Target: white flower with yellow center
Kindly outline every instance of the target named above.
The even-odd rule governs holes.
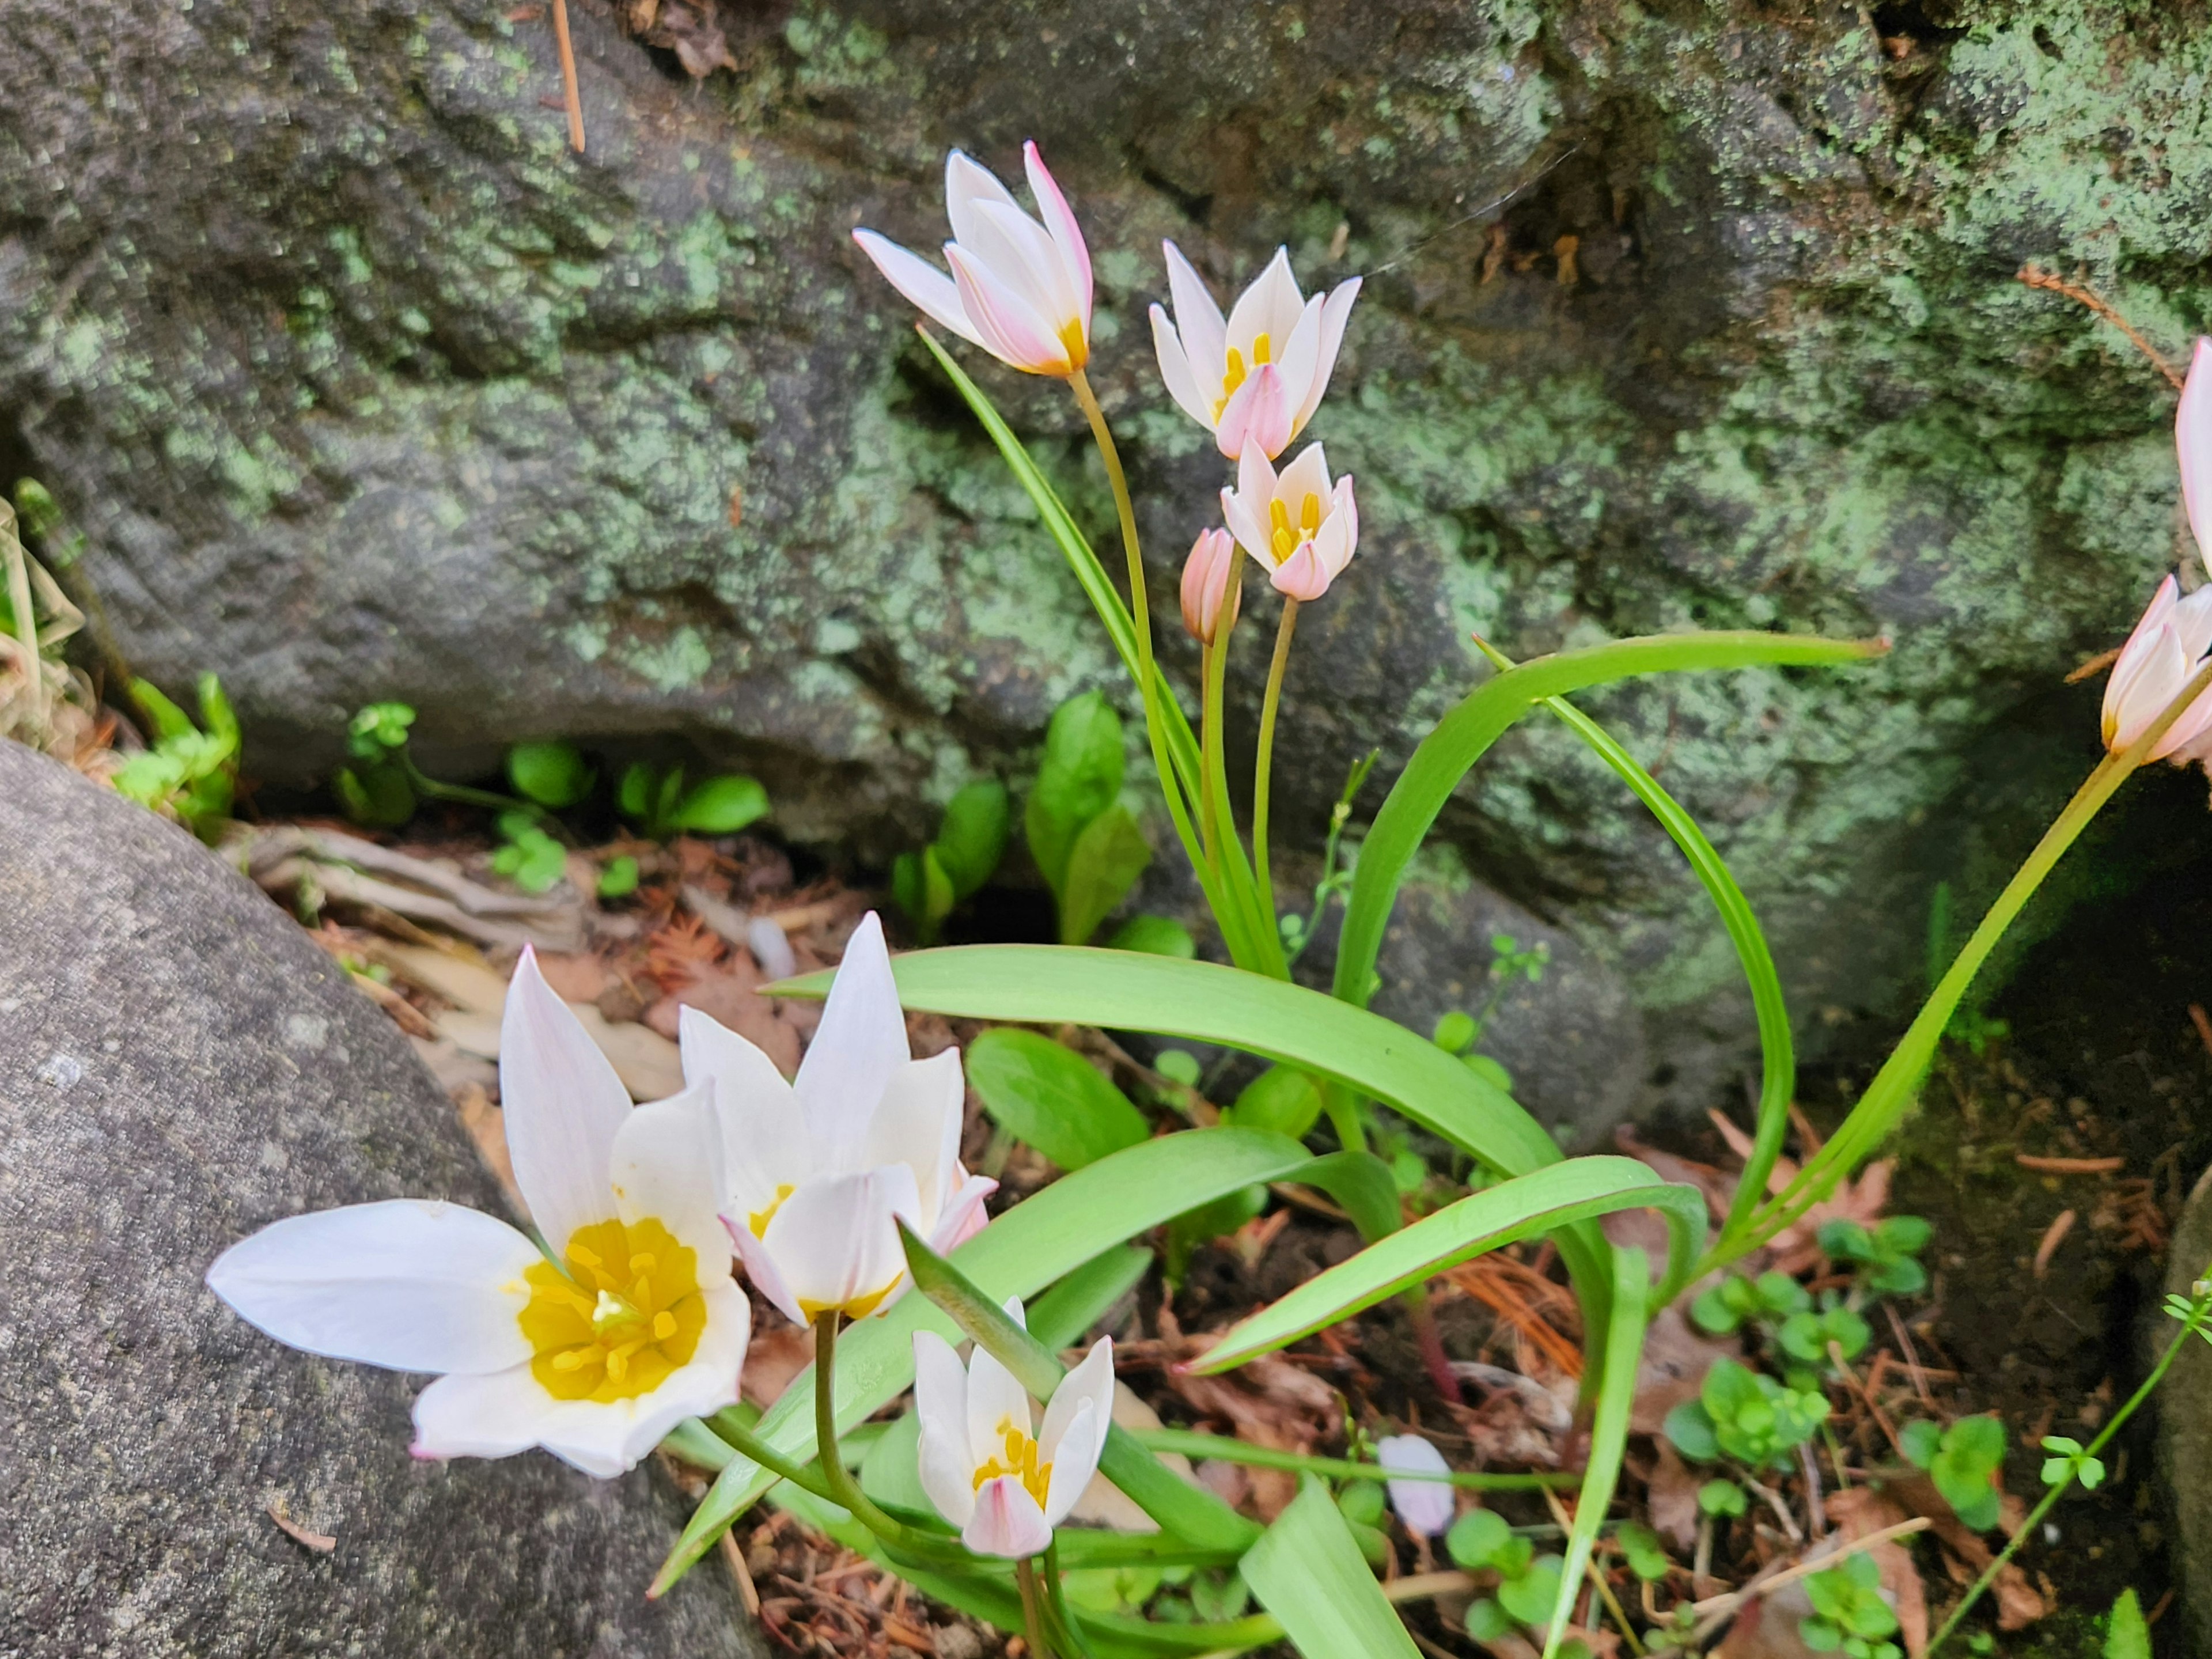
[[[1177,405],[1214,435],[1222,455],[1236,460],[1255,446],[1272,460],[1308,423],[1326,392],[1361,280],[1352,277],[1326,296],[1303,297],[1283,248],[1237,301],[1226,319],[1196,271],[1171,241],[1163,243],[1174,307],[1173,319],[1157,303],[1149,310],[1162,378]]]
[[[507,1223],[461,1206],[409,1199],[363,1204],[277,1220],[224,1253],[208,1272],[207,1283],[238,1314],[271,1337],[309,1352],[404,1370],[443,1373],[416,1399],[414,1454],[419,1457],[499,1456],[539,1446],[589,1474],[609,1478],[632,1468],[682,1420],[733,1405],[750,1334],[750,1304],[732,1276],[729,1242],[716,1217],[720,1146],[707,1090],[635,1109],[611,1065],[525,952],[505,1003],[499,1064],[506,1134],[517,1183],[552,1255]]]
[[[1304,602],[1320,598],[1348,564],[1358,547],[1358,521],[1351,476],[1330,480],[1321,444],[1310,445],[1279,475],[1256,448],[1248,448],[1240,460],[1238,487],[1221,492],[1224,520],[1237,542],[1268,571],[1272,585],[1287,596]]]
[[[1064,377],[1082,370],[1087,362],[1093,297],[1093,272],[1079,225],[1033,142],[1023,147],[1026,175],[1043,222],[1024,212],[997,177],[957,149],[948,154],[945,206],[955,239],[944,245],[951,277],[872,229],[854,229],[854,239],[895,288],[933,319],[1018,370]]]
[[[1095,1474],[1110,1423],[1115,1387],[1111,1338],[1103,1336],[1055,1389],[1040,1425],[1034,1427],[1030,1398],[1004,1365],[978,1346],[967,1366],[943,1338],[926,1330],[914,1334],[920,1480],[944,1519],[962,1529],[963,1542],[976,1553],[1018,1559],[1037,1554],[1050,1546],[1053,1530],[1070,1512]],[[1025,1323],[1023,1307],[1016,1298],[1005,1310],[1018,1323]]]
[[[965,1093],[958,1050],[913,1060],[878,919],[871,912],[854,933],[796,1080],[788,1084],[763,1050],[702,1013],[685,1007],[679,1029],[686,1080],[711,1085],[722,1138],[723,1218],[753,1285],[787,1316],[805,1324],[832,1311],[856,1320],[882,1307],[905,1280],[905,1261],[894,1217],[943,1253],[979,1230],[994,1181],[969,1176],[957,1159]]]

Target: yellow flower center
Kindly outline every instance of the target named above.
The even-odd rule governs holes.
[[[567,1243],[565,1275],[550,1262],[540,1261],[525,1270],[532,1296],[517,1318],[533,1350],[532,1376],[555,1399],[611,1402],[648,1394],[694,1356],[707,1316],[694,1250],[678,1243],[659,1220],[648,1218],[629,1225],[614,1219],[579,1229]]]
[[[757,1239],[763,1239],[768,1228],[782,1205],[795,1192],[795,1185],[787,1182],[780,1184],[769,1203],[763,1209],[749,1213],[747,1224],[749,1230]]]
[[[1087,364],[1088,347],[1082,320],[1076,318],[1066,323],[1061,330],[1059,337],[1067,356],[1071,372],[1080,370]]]
[[[1285,502],[1279,497],[1270,502],[1270,551],[1274,562],[1279,566],[1290,558],[1302,541],[1311,539],[1321,526],[1322,512],[1321,498],[1310,490],[1304,496],[1297,521],[1294,525]]]
[[[1242,352],[1233,346],[1228,349],[1221,396],[1213,403],[1213,414],[1217,422],[1231,398],[1243,384],[1250,371],[1271,362],[1272,345],[1269,334],[1262,331],[1253,340],[1251,365],[1249,370]]]
[[[990,1480],[1006,1476],[1016,1476],[1042,1509],[1045,1504],[1053,1464],[1048,1462],[1039,1462],[1040,1447],[1024,1426],[1018,1426],[1011,1419],[1002,1417],[995,1429],[1003,1440],[1000,1455],[978,1468],[973,1476],[973,1489],[979,1491]]]

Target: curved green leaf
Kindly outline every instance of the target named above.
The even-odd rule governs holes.
[[[1247,1130],[1213,1127],[1159,1137],[1073,1172],[1010,1209],[956,1252],[953,1258],[966,1274],[991,1296],[1029,1296],[1107,1249],[1198,1203],[1255,1182],[1293,1178],[1313,1160],[1304,1149],[1279,1137]],[[837,1350],[837,1418],[842,1428],[862,1421],[911,1384],[911,1333],[925,1325],[951,1337],[955,1328],[924,1298],[909,1295],[848,1333]],[[741,1455],[722,1471],[660,1571],[650,1594],[662,1594],[707,1552],[724,1529],[775,1483],[775,1478]],[[756,1431],[770,1444],[802,1463],[816,1455],[811,1367],[763,1418]]]
[[[1334,984],[1336,995],[1363,1007],[1368,1000],[1382,939],[1405,871],[1443,807],[1471,768],[1506,730],[1544,699],[1639,674],[1753,665],[1833,665],[1863,659],[1886,648],[1880,641],[1839,641],[1806,636],[1745,631],[1647,636],[1540,658],[1500,673],[1461,702],[1423,740],[1383,804],[1361,846],[1340,939]]]
[[[966,1079],[994,1121],[1065,1170],[1074,1170],[1149,1138],[1151,1127],[1138,1109],[1085,1059],[1040,1033],[1012,1027],[988,1030],[969,1044],[963,1059]]]
[[[1592,1427],[1589,1460],[1570,1533],[1558,1593],[1547,1628],[1543,1659],[1552,1659],[1559,1650],[1598,1532],[1605,1522],[1626,1449],[1635,1394],[1651,1289],[1646,1257],[1639,1248],[1626,1247],[1615,1250],[1613,1296]]]
[[[1668,1182],[1649,1166],[1632,1158],[1603,1154],[1566,1161],[1477,1192],[1376,1243],[1235,1326],[1194,1368],[1206,1374],[1230,1369],[1350,1316],[1463,1261],[1515,1241],[1626,1208],[1658,1210],[1669,1226],[1670,1275],[1686,1271],[1703,1231],[1705,1203],[1697,1188]]]
[[[1346,1522],[1322,1480],[1304,1474],[1297,1498],[1285,1508],[1239,1564],[1241,1574],[1261,1605],[1275,1616],[1304,1659],[1419,1659],[1419,1651],[1368,1566]]]

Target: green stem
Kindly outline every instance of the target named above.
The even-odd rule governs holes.
[[[1970,1609],[1995,1581],[2024,1540],[2030,1538],[2045,1516],[2074,1484],[2081,1463],[2071,1462],[2063,1478],[2051,1486],[1932,1637],[1923,1652],[1923,1659],[1930,1659]],[[2203,1297],[2193,1303],[2191,1313],[2147,1378],[2082,1452],[2083,1459],[2097,1455],[2156,1389],[2185,1343],[2199,1330],[2208,1313],[2212,1313],[2212,1297]]]
[[[1038,1659],[1053,1659],[1052,1651],[1043,1635],[1043,1619],[1034,1560],[1025,1557],[1016,1561],[1016,1573],[1030,1647]]]
[[[811,1466],[801,1465],[786,1457],[738,1421],[733,1409],[726,1408],[702,1420],[714,1435],[741,1454],[789,1483],[827,1501],[841,1502],[826,1480]]]
[[[1263,700],[1255,774],[1254,848],[1256,887],[1262,911],[1272,916],[1273,906],[1269,848],[1269,805],[1274,736],[1284,678],[1299,610],[1299,600],[1285,595]]]
[[[1201,647],[1200,767],[1202,795],[1200,811],[1201,839],[1210,867],[1219,878],[1222,811],[1217,803],[1221,798],[1213,787],[1214,775],[1223,765],[1220,749],[1223,736],[1219,688],[1224,677],[1225,637],[1218,633],[1216,641]]]
[[[834,1310],[823,1313],[815,1321],[816,1346],[815,1387],[817,1431],[817,1455],[827,1490],[817,1493],[846,1510],[889,1545],[923,1559],[941,1562],[963,1562],[970,1559],[964,1549],[923,1534],[891,1518],[866,1497],[839,1455],[835,1404],[835,1358],[839,1314]]]
[[[424,798],[477,806],[497,811],[521,811],[542,823],[553,823],[552,815],[532,802],[465,786],[447,783],[427,776],[416,766],[406,748],[397,750],[397,758],[415,792]]]
[[[1201,712],[1201,763],[1206,820],[1212,828],[1208,848],[1217,870],[1228,870],[1226,842],[1237,835],[1233,809],[1228,794],[1225,753],[1225,665],[1236,618],[1226,614],[1204,654],[1205,679]],[[1232,588],[1241,579],[1244,553],[1240,545],[1232,550],[1229,582]],[[1234,875],[1228,875],[1225,883],[1232,888],[1237,884]]]
[[[1054,1628],[1054,1638],[1076,1659],[1091,1659],[1089,1649],[1070,1611],[1066,1600],[1056,1535],[1042,1557],[1043,1581],[1047,1595],[1046,1612]]]

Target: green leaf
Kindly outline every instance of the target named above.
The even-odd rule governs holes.
[[[1164,1274],[1171,1285],[1180,1285],[1186,1276],[1188,1261],[1197,1249],[1211,1240],[1235,1231],[1264,1211],[1268,1194],[1265,1186],[1255,1184],[1220,1196],[1171,1219],[1164,1243]]]
[[[1371,1243],[1397,1231],[1402,1224],[1398,1185],[1390,1165],[1373,1152],[1362,1150],[1346,1150],[1321,1157],[1300,1172],[1299,1182],[1327,1193],[1346,1212],[1364,1241]]]
[[[1004,785],[994,780],[978,780],[958,790],[948,803],[933,848],[957,899],[964,899],[981,889],[996,871],[1005,852],[1010,833],[1009,797]]]
[[[1646,1164],[1633,1159],[1607,1155],[1579,1158],[1504,1182],[1472,1194],[1399,1231],[1315,1278],[1235,1327],[1194,1366],[1203,1373],[1215,1373],[1290,1343],[1491,1249],[1576,1222],[1630,1208],[1656,1208],[1668,1223],[1673,1260],[1686,1263],[1704,1223],[1703,1199],[1694,1188],[1667,1182]]]
[[[1612,1327],[1603,1347],[1603,1372],[1597,1387],[1588,1462],[1567,1541],[1565,1563],[1550,1612],[1543,1659],[1555,1659],[1598,1534],[1610,1505],[1626,1447],[1646,1322],[1646,1306],[1651,1286],[1648,1261],[1643,1249],[1626,1246],[1613,1252],[1614,1285],[1610,1310]],[[1510,1610],[1516,1610],[1502,1588],[1500,1596]]]
[[[1384,1659],[1385,1655],[1416,1659],[1419,1652],[1361,1555],[1358,1544],[1323,1483],[1310,1475],[1301,1478],[1299,1493],[1240,1563],[1240,1571],[1261,1605],[1279,1620],[1291,1641],[1304,1659]]]
[[[970,1044],[964,1059],[966,1078],[995,1121],[1065,1170],[1074,1170],[1149,1138],[1146,1118],[1087,1060],[1036,1032],[1002,1026],[987,1031]]]
[[[1936,1423],[1923,1419],[1907,1424],[1899,1435],[1900,1449],[1910,1462],[1923,1470],[1929,1468],[1937,1453],[1941,1440],[1941,1430]]]
[[[617,791],[617,803],[622,814],[634,820],[644,821],[651,816],[656,782],[655,769],[645,762],[635,762],[626,768],[620,780]]]
[[[1197,944],[1183,924],[1169,917],[1141,914],[1126,921],[1107,942],[1107,948],[1186,959],[1195,957]]]
[[[1478,1508],[1458,1516],[1445,1536],[1445,1548],[1453,1563],[1462,1570],[1471,1572],[1493,1567],[1515,1537],[1509,1522],[1493,1510]]]
[[[1710,1516],[1728,1517],[1741,1516],[1748,1511],[1748,1498],[1741,1486],[1732,1480],[1715,1480],[1705,1483],[1698,1490],[1698,1502],[1700,1511]]]
[[[1719,1455],[1719,1448],[1712,1418],[1701,1401],[1682,1401],[1668,1413],[1662,1427],[1665,1437],[1683,1457],[1692,1462],[1713,1462]]]
[[[1473,1045],[1480,1031],[1473,1017],[1462,1011],[1450,1011],[1439,1017],[1432,1029],[1431,1042],[1449,1054],[1462,1054]]]
[[[1154,1260],[1153,1253],[1143,1247],[1116,1244],[1065,1276],[1027,1308],[1027,1328],[1042,1346],[1055,1350],[1073,1345],[1123,1296],[1139,1283]]]
[[[1158,1137],[1061,1178],[998,1218],[955,1254],[954,1262],[990,1297],[1029,1297],[1109,1248],[1158,1224],[1196,1201],[1257,1182],[1296,1178],[1312,1157],[1297,1144],[1253,1131],[1214,1127]],[[908,1296],[853,1329],[839,1345],[836,1411],[841,1427],[860,1423],[911,1385],[911,1333],[927,1327],[951,1337],[956,1328],[923,1297]],[[721,1473],[654,1581],[654,1594],[663,1593],[712,1547],[721,1532],[776,1482],[748,1458],[738,1457]],[[757,1430],[769,1444],[801,1463],[815,1455],[811,1381],[802,1376],[763,1418]],[[1192,1490],[1171,1474],[1165,1477],[1187,1492]]]
[[[2152,1650],[2148,1627],[2134,1590],[2127,1588],[2120,1593],[2111,1610],[2106,1637],[2102,1650],[2103,1659],[2151,1659]]]
[[[770,805],[765,790],[756,780],[744,775],[725,775],[708,779],[683,797],[680,805],[666,817],[669,830],[706,835],[732,834],[767,815]]]
[[[1039,772],[1025,807],[1024,830],[1033,859],[1057,897],[1064,892],[1070,855],[1079,832],[1117,801],[1126,768],[1124,729],[1119,715],[1100,692],[1092,691],[1068,699],[1055,711],[1049,724]]]
[[[1133,815],[1117,803],[1088,823],[1076,837],[1068,854],[1064,891],[1060,897],[1060,933],[1062,945],[1083,945],[1133,887],[1152,860],[1152,849]]]
[[[1249,1127],[1268,1130],[1300,1139],[1314,1127],[1323,1109],[1322,1095],[1310,1075],[1293,1067],[1270,1066],[1246,1085],[1223,1115],[1224,1121]]]
[[[211,671],[201,674],[196,686],[203,725],[210,735],[217,740],[226,758],[238,754],[242,735],[234,709],[222,689],[217,675]]]
[[[635,891],[640,883],[640,866],[635,855],[621,854],[610,860],[603,868],[597,884],[597,895],[602,900],[619,899]]]
[[[417,799],[404,769],[397,765],[367,763],[341,769],[331,781],[331,787],[347,817],[355,823],[370,827],[395,828],[408,823],[417,809]]]
[[[198,730],[188,715],[149,681],[136,678],[131,682],[133,697],[152,729],[149,735],[155,742],[194,735]]]
[[[1633,1522],[1621,1522],[1615,1533],[1624,1557],[1632,1573],[1640,1580],[1648,1583],[1664,1579],[1671,1565],[1656,1534],[1650,1528]]]
[[[1525,1625],[1540,1626],[1554,1618],[1554,1607],[1564,1593],[1570,1601],[1576,1587],[1564,1577],[1560,1558],[1547,1554],[1535,1559],[1523,1575],[1501,1581],[1496,1597],[1507,1612]],[[1564,1635],[1563,1620],[1554,1626],[1553,1638],[1547,1643],[1547,1653],[1556,1652],[1557,1638]]]
[[[411,706],[394,701],[366,705],[355,714],[349,724],[349,750],[355,758],[374,761],[382,759],[407,745],[416,712]]]
[[[893,861],[892,891],[895,901],[915,927],[917,933],[925,944],[934,942],[939,924],[951,912],[956,902],[951,883],[945,873],[933,847],[902,854]]]
[[[596,777],[577,750],[565,742],[550,741],[520,744],[509,748],[505,762],[509,782],[520,796],[556,811],[575,805],[588,795]]]
[[[1877,654],[1880,644],[1753,632],[1686,634],[1636,638],[1538,659],[1500,673],[1461,702],[1423,740],[1379,811],[1361,847],[1340,941],[1334,983],[1338,996],[1364,1005],[1384,931],[1406,870],[1441,811],[1468,773],[1503,733],[1542,700],[1640,674],[1763,665],[1842,665]]]

